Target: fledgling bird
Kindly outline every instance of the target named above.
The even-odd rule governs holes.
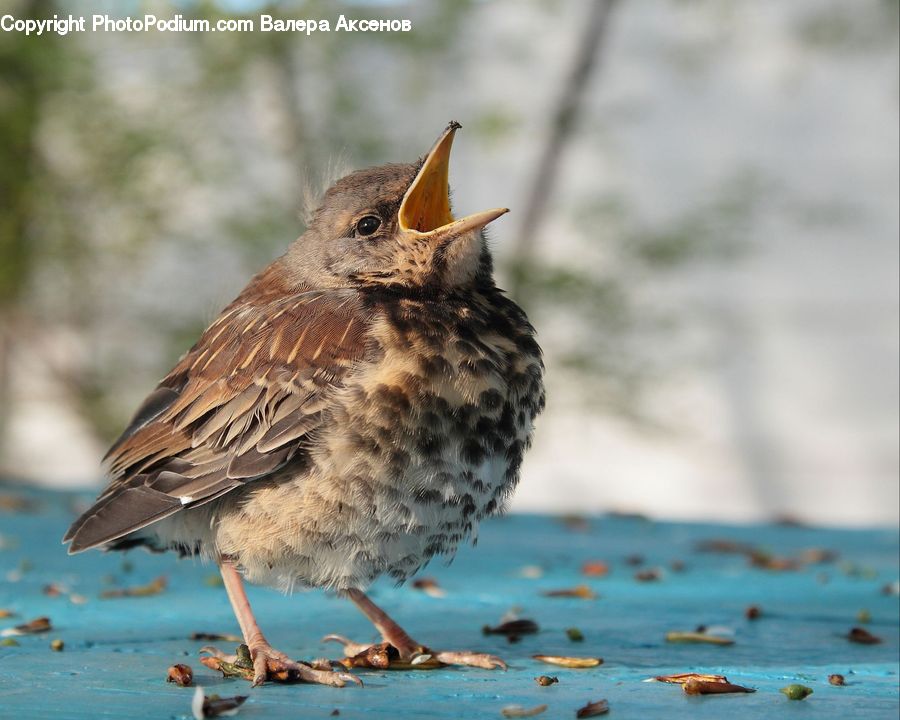
[[[483,227],[508,211],[496,208],[455,220],[451,213],[448,182],[450,148],[459,123],[453,122],[421,161],[357,171],[328,189],[306,232],[279,258],[255,276],[147,398],[106,456],[111,482],[92,507],[73,523],[65,537],[71,554],[92,548],[122,550],[137,546],[201,556],[216,561],[254,663],[254,685],[286,667],[305,681],[341,686],[354,677],[292,661],[269,644],[255,622],[241,579],[283,588],[319,586],[349,596],[407,663],[425,660],[490,668],[506,666],[498,657],[480,653],[430,650],[414,640],[362,591],[381,574],[403,582],[435,555],[452,553],[485,517],[500,512],[518,481],[523,454],[530,445],[534,420],[544,406],[543,365],[534,330],[523,311],[496,287]],[[346,650],[358,652],[366,647],[342,639]]]

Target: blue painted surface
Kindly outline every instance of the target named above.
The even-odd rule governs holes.
[[[586,531],[574,531],[552,517],[514,516],[485,523],[476,549],[466,548],[448,568],[434,562],[427,571],[448,593],[437,599],[411,588],[377,584],[372,596],[420,641],[433,647],[487,651],[501,655],[511,664],[508,672],[463,669],[405,672],[361,672],[366,688],[268,685],[251,691],[244,681],[223,679],[197,662],[199,643],[187,639],[192,631],[238,632],[223,589],[207,584],[215,568],[167,555],[90,553],[68,558],[59,540],[83,497],[0,488],[0,494],[28,495],[38,503],[32,513],[0,511],[0,607],[16,611],[20,617],[0,620],[0,629],[45,614],[55,627],[47,634],[17,638],[21,647],[0,647],[0,718],[189,718],[191,691],[164,682],[168,665],[187,662],[208,693],[251,695],[239,718],[328,717],[337,708],[342,718],[500,718],[504,705],[550,705],[543,718],[570,718],[589,700],[608,698],[613,718],[664,718],[898,718],[900,600],[881,589],[899,578],[897,530],[843,531],[777,526],[747,527],[658,523],[626,518],[592,518]],[[325,633],[338,632],[359,640],[376,640],[371,627],[350,603],[315,591],[287,597],[261,587],[249,590],[258,619],[273,645],[297,658],[340,657],[339,647],[318,642]],[[807,566],[797,572],[773,572],[750,567],[742,555],[697,553],[694,544],[710,537],[749,542],[786,556],[814,546],[839,551],[838,562]],[[759,690],[753,695],[686,697],[676,685],[642,682],[647,676],[686,671],[714,672]],[[496,623],[512,606],[539,623],[542,631],[515,644],[480,633],[483,625]],[[727,647],[665,644],[667,630],[693,630],[698,624],[733,628],[735,644]],[[169,578],[168,590],[154,597],[100,600],[104,588],[143,584],[162,574]],[[590,671],[553,668],[530,659],[533,653],[601,656],[606,663]],[[843,638],[863,608],[872,614],[868,629],[885,640],[881,645],[857,645]],[[602,596],[595,600],[546,598],[540,592],[586,583]],[[665,567],[662,581],[638,583],[625,557],[643,554],[646,567]],[[803,702],[790,702],[777,690],[793,681],[811,686],[815,693]],[[612,566],[609,576],[593,579],[580,574],[583,561],[605,560]],[[85,605],[42,593],[50,582],[87,597]],[[747,605],[760,604],[764,617],[752,623],[743,617]],[[533,679],[542,673],[559,677],[558,685],[539,687]],[[832,687],[826,680],[830,673],[844,673],[848,686]],[[578,626],[586,640],[574,644],[564,632]],[[522,577],[524,566],[541,566],[541,578]],[[65,640],[63,653],[49,650],[53,638]],[[673,559],[687,563],[683,573],[668,569]]]

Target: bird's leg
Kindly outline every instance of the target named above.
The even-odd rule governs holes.
[[[347,673],[316,669],[304,663],[296,662],[283,653],[274,649],[268,642],[257,624],[244,589],[242,578],[232,563],[222,560],[220,564],[220,570],[227,593],[252,660],[254,669],[253,686],[261,685],[272,673],[287,673],[292,677],[307,682],[343,687],[348,681],[361,684],[359,679]]]
[[[379,607],[364,593],[357,589],[348,589],[344,592],[370,620],[382,636],[383,641],[394,647],[399,653],[402,663],[421,667],[434,666],[433,659],[437,665],[463,665],[491,669],[498,668],[507,669],[506,663],[498,657],[490,654],[465,651],[435,651],[417,642],[383,610]],[[329,636],[329,638],[341,642],[348,654],[355,655],[366,650],[369,646],[353,643],[339,636]]]

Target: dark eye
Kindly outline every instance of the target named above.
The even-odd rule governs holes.
[[[381,225],[381,220],[379,217],[372,215],[367,215],[359,220],[356,226],[357,233],[361,236],[368,236],[373,234]]]

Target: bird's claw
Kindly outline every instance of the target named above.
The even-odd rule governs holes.
[[[347,656],[355,656],[365,652],[372,647],[372,644],[357,643],[343,636],[336,634],[330,634],[322,638],[321,642],[336,642],[342,645],[343,649]]]
[[[485,653],[476,653],[468,651],[442,651],[433,654],[435,660],[446,665],[455,665],[476,667],[486,669],[501,669],[505,671],[508,667],[507,663],[497,656]]]
[[[436,669],[447,665],[468,666],[486,669],[508,669],[507,664],[499,657],[484,653],[476,653],[469,651],[445,651],[437,652],[420,645],[399,648],[391,643],[367,644],[356,643],[340,635],[333,634],[327,636],[322,640],[341,643],[347,656],[338,662],[346,668],[397,669]]]
[[[252,686],[256,687],[268,681],[287,683],[302,682],[342,687],[350,682],[362,685],[362,680],[346,672],[334,671],[325,664],[318,662],[311,664],[292,660],[286,655],[272,648],[267,644],[256,644],[250,649],[245,645],[239,646],[237,655],[227,655],[211,645],[200,649],[210,656],[201,658],[201,662],[212,669],[220,671],[226,676],[241,677],[250,681]]]

